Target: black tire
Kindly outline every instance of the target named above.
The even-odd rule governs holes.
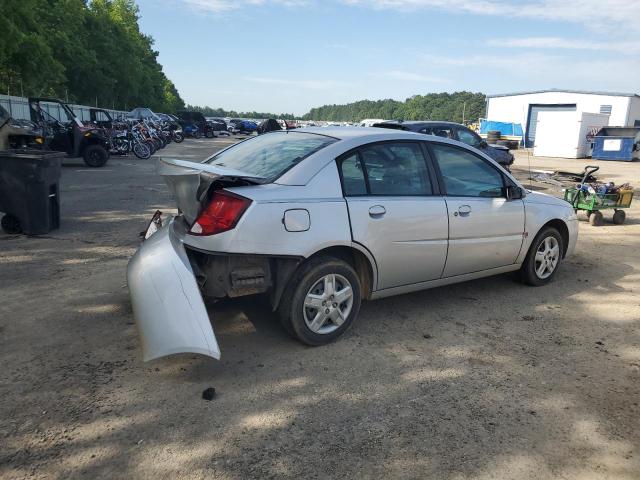
[[[173,139],[175,143],[182,143],[184,140],[184,135],[181,133],[174,133],[174,139]]]
[[[536,236],[531,244],[529,250],[520,270],[520,280],[524,283],[531,286],[542,286],[547,284],[552,281],[560,268],[566,247],[558,230],[552,227],[544,227]],[[555,239],[559,248],[557,263],[551,273],[543,279],[536,272],[536,254],[548,237]]]
[[[293,276],[283,294],[278,311],[283,328],[292,336],[303,343],[313,346],[325,345],[332,342],[344,333],[353,323],[359,312],[361,300],[361,287],[357,274],[349,264],[339,259],[329,256],[320,256],[303,264]],[[305,320],[306,312],[304,306],[305,299],[312,288],[320,282],[323,277],[333,274],[344,278],[350,283],[353,300],[350,311],[343,323],[334,330],[327,333],[317,333],[311,330]],[[334,328],[333,324],[327,326]]]
[[[613,219],[612,219],[614,224],[619,225],[623,224],[625,222],[626,216],[625,212],[622,210],[615,210],[614,214],[613,215]]]
[[[151,156],[152,155],[157,151],[157,147],[155,143],[153,141],[149,140],[148,139],[145,143],[149,148],[151,152]]]
[[[95,145],[90,145],[85,148],[83,153],[83,157],[85,164],[93,168],[99,168],[104,166],[107,162],[109,158],[109,153],[104,147],[100,145],[94,144]]]
[[[604,220],[602,212],[598,211],[593,211],[591,215],[589,217],[589,221],[590,225],[595,226],[601,226],[604,224]]]
[[[193,135],[195,139],[200,139],[202,135],[200,131],[196,131]]]
[[[0,225],[3,231],[8,234],[21,234],[22,230],[19,219],[14,216],[9,214],[5,214],[0,221]]]
[[[133,146],[133,152],[135,156],[141,159],[146,159],[150,158],[151,154],[151,151],[148,144],[144,143],[135,143]]]
[[[496,144],[498,140],[499,140],[501,136],[501,131],[497,131],[493,130],[495,131],[488,131],[487,134],[487,138],[486,140],[488,144]]]
[[[214,132],[211,130],[206,130],[205,133],[206,138],[214,138]]]

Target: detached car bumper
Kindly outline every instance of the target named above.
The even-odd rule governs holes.
[[[177,353],[198,353],[220,359],[220,351],[197,283],[183,244],[175,234],[172,220],[145,241],[128,264],[127,277],[133,310],[142,344],[143,360],[147,361]]]

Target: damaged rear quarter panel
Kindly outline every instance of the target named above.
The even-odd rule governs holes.
[[[283,256],[293,256],[307,258],[322,249],[334,246],[351,246],[352,240],[347,207],[343,197],[336,165],[332,162],[325,166],[307,185],[299,186],[273,184],[228,188],[227,190],[252,200],[252,203],[233,230],[207,237],[184,235],[185,244],[202,251]],[[283,221],[286,210],[301,209],[309,211],[310,227],[305,231],[290,232],[286,229]]]

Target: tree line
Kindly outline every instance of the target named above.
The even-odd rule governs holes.
[[[172,113],[186,107],[173,83],[167,78],[157,60],[158,53],[153,48],[153,39],[139,30],[139,9],[134,0],[0,0],[0,92],[23,96],[53,96],[76,103],[126,110],[139,106],[145,106],[160,112]],[[422,120],[475,121],[485,113],[485,94],[462,91],[451,93],[434,93],[413,96],[403,101],[388,99],[374,101],[366,100],[340,105],[326,105],[312,109],[301,117],[286,113],[276,114],[265,112],[239,112],[210,107],[186,106],[191,110],[201,111],[205,116],[224,117],[295,119],[357,122],[367,118]]]
[[[476,121],[485,114],[486,95],[482,93],[475,93],[462,91],[451,93],[431,93],[424,95],[414,95],[403,102],[391,99],[377,100],[363,100],[341,105],[329,105],[313,108],[303,116],[296,116],[292,114],[276,114],[265,112],[240,112],[220,108],[204,107],[188,105],[186,109],[200,112],[209,117],[232,117],[262,119],[266,118],[350,122],[359,122],[364,119],[369,118],[408,120],[438,120],[465,123]]]
[[[214,108],[207,106],[203,107],[190,105],[187,105],[186,110],[201,112],[206,117],[224,117],[235,118],[258,119],[266,119],[270,118],[290,120],[299,118],[292,114],[284,113],[276,114],[265,112],[258,112],[254,111],[250,112],[239,112],[232,110],[225,110],[221,108]]]
[[[140,32],[138,7],[133,0],[17,0],[0,0],[0,92],[23,96],[54,96],[70,102],[125,110],[144,105],[156,111],[172,113],[183,107],[184,103],[173,83],[166,76],[157,60],[158,53],[153,48],[153,38]]]
[[[403,102],[391,99],[377,100],[378,101],[365,100],[339,105],[326,105],[312,109],[301,118],[305,120],[318,120],[356,122],[369,118],[408,120],[433,120],[450,121],[459,123],[475,121],[484,115],[486,98],[485,94],[462,91],[451,93],[431,93],[424,95],[414,95]]]

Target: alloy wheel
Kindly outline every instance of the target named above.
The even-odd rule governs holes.
[[[303,313],[306,325],[313,332],[319,334],[329,334],[338,329],[345,321],[351,312],[353,305],[353,292],[351,284],[344,276],[337,274],[328,274],[318,280],[308,292],[304,300]]]
[[[556,268],[560,259],[560,249],[558,241],[554,236],[547,236],[539,245],[535,257],[535,272],[537,277],[541,279],[545,279],[552,275]]]

